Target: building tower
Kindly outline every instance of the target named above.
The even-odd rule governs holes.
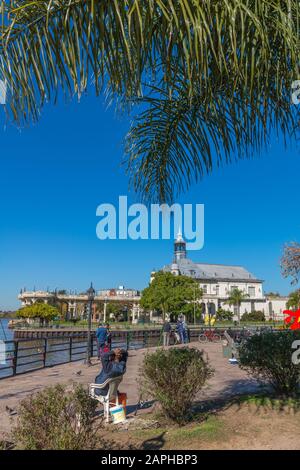
[[[177,238],[174,243],[174,263],[178,263],[179,260],[186,258],[186,243],[182,237],[181,229],[179,229],[178,233]]]

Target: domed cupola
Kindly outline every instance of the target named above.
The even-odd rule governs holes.
[[[174,262],[177,263],[178,263],[179,260],[186,258],[186,243],[183,238],[182,236],[181,229],[179,229],[178,233],[177,238],[174,243]]]

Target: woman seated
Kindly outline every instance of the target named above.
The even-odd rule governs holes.
[[[126,364],[128,356],[128,352],[119,348],[112,351],[101,354],[102,369],[95,379],[95,384],[102,384],[109,379],[121,376],[126,372]],[[94,394],[104,396],[108,394],[109,385],[107,385],[102,389],[96,389]]]

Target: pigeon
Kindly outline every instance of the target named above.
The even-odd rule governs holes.
[[[80,376],[82,373],[82,371],[80,370],[76,372],[76,375]]]
[[[14,409],[9,407],[10,406],[6,406],[6,411],[9,415],[13,416],[12,415],[18,414],[17,413]]]

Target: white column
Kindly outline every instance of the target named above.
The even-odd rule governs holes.
[[[106,321],[107,305],[107,300],[105,299],[104,303],[103,318],[104,324]]]

